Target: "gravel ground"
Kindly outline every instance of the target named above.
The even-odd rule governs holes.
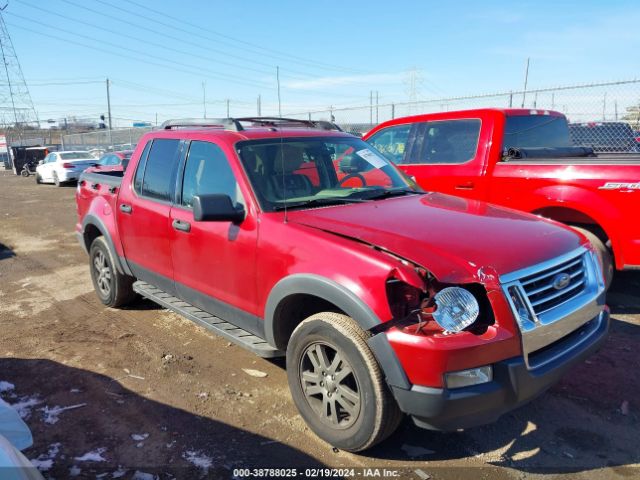
[[[640,477],[639,421],[640,417],[640,272],[626,272],[617,276],[608,300],[613,312],[612,330],[604,349],[568,374],[552,391],[488,426],[450,434],[419,430],[407,420],[389,440],[360,456],[334,450],[311,433],[298,415],[288,393],[283,361],[266,361],[145,300],[123,311],[103,307],[93,293],[86,256],[75,240],[74,227],[76,217],[73,187],[36,186],[33,178],[25,179],[0,170],[0,397],[20,408],[34,435],[34,446],[24,452],[48,478],[233,478],[233,468],[298,468],[299,477],[307,467],[355,468],[354,479],[386,474],[401,478],[568,478],[601,479]],[[267,377],[252,377],[242,369],[253,369],[266,373]]]

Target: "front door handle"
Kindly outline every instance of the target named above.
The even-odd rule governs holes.
[[[190,232],[191,226],[192,225],[188,222],[179,220],[175,219],[177,220],[173,220],[172,225],[175,230],[177,230],[185,232]]]
[[[120,204],[120,211],[124,213],[129,214],[132,212],[132,208],[131,205],[125,204]]]
[[[465,182],[467,183],[460,184],[455,186],[455,189],[460,190],[470,190],[474,189],[475,185],[473,182]]]

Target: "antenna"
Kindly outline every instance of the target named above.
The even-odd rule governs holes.
[[[38,117],[33,103],[8,31],[2,14],[8,6],[7,2],[0,10],[0,51],[4,68],[4,81],[0,85],[0,124],[8,129],[13,128],[17,137],[21,139],[24,131],[27,127],[39,127]]]
[[[284,221],[285,225],[288,221],[287,200],[287,195],[285,177],[284,147],[284,141],[281,129],[279,130],[280,138],[280,154],[281,164],[282,178],[282,182],[284,201]]]

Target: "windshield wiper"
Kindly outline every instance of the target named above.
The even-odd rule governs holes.
[[[285,207],[285,205],[278,205],[273,207],[273,211],[281,211],[287,209],[303,208],[307,207],[322,206],[336,205],[350,203],[362,203],[368,201],[364,199],[354,198],[343,198],[329,197],[327,198],[321,198],[311,199],[299,202],[291,203],[287,203]]]
[[[405,189],[400,190],[382,190],[375,194],[363,198],[367,200],[376,200],[388,198],[396,196],[403,196],[411,194],[423,194],[426,192],[413,190]]]

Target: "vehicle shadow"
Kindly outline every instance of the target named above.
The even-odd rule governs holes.
[[[490,465],[501,466],[530,473],[574,473],[610,467],[622,475],[639,475],[640,451],[637,447],[637,432],[640,425],[640,361],[636,353],[640,335],[640,326],[613,319],[609,338],[601,350],[582,364],[577,366],[548,392],[524,406],[502,417],[494,424],[452,433],[437,432],[418,429],[408,419],[395,434],[384,443],[365,453],[366,456],[404,461],[421,460],[426,462],[458,459],[473,456]],[[425,463],[426,473],[430,463]]]
[[[15,253],[14,252],[11,248],[0,242],[0,260],[6,259],[8,258],[15,257]]]
[[[33,433],[34,445],[24,452],[27,457],[44,467],[46,478],[96,478],[105,473],[104,478],[148,478],[143,475],[133,475],[137,470],[155,478],[233,478],[233,468],[324,467],[316,459],[290,446],[227,424],[143,397],[121,385],[117,379],[43,359],[0,358],[0,379],[14,384],[16,390],[3,392],[2,396],[8,403],[21,405],[22,410],[30,413],[26,420]],[[73,407],[67,410],[56,411],[54,406]]]
[[[640,271],[620,271],[615,274],[611,287],[607,293],[607,302],[613,314],[635,314],[640,313]]]

